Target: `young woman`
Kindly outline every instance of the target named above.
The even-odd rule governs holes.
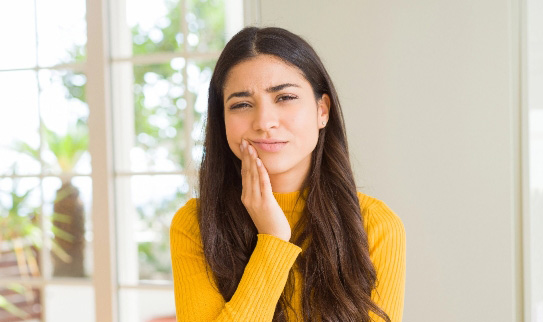
[[[247,27],[230,40],[219,57],[210,83],[204,154],[199,173],[199,198],[190,199],[173,217],[170,233],[177,320],[183,321],[401,321],[404,301],[405,267],[405,232],[401,219],[382,201],[357,191],[351,167],[343,117],[338,97],[331,80],[320,59],[310,45],[300,37],[284,29]]]

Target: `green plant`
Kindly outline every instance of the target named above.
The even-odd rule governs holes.
[[[34,188],[22,193],[18,192],[19,180],[14,179],[11,191],[0,191],[8,196],[5,200],[11,200],[9,207],[0,203],[0,245],[8,249],[12,249],[16,256],[19,274],[23,277],[40,277],[40,271],[37,256],[42,246],[43,240],[43,233],[40,227],[39,220],[40,216],[40,207],[28,207],[28,199]],[[54,212],[50,218],[51,227],[54,237],[51,241],[51,250],[55,265],[55,275],[58,276],[83,275],[83,252],[84,244],[79,241],[84,235],[83,212],[77,189],[71,183],[71,178],[65,176],[62,186],[57,192],[54,204]],[[82,127],[82,123],[78,122],[76,129],[61,137],[52,131],[45,129],[47,143],[57,158],[58,164],[63,171],[70,173],[88,146],[88,137]],[[28,314],[9,301],[6,297],[0,294],[0,308],[22,319],[27,318]],[[18,141],[14,143],[13,148],[17,151],[28,155],[39,160],[39,150],[33,148],[26,143]],[[24,294],[28,301],[34,301],[33,292],[18,283],[8,285],[8,289],[17,293]],[[16,173],[16,163],[12,167],[12,173]]]
[[[44,126],[45,141],[50,151],[56,156],[56,164],[61,170],[62,186],[57,190],[54,202],[54,212],[51,219],[54,237],[52,245],[52,256],[54,268],[54,276],[75,277],[85,277],[84,264],[84,255],[85,241],[84,237],[85,229],[84,207],[80,198],[78,188],[73,185],[71,176],[82,155],[88,150],[88,131],[85,120],[79,118],[74,126],[70,127],[66,133],[61,135],[49,129]],[[17,142],[13,145],[15,150],[40,160],[39,151],[22,142]],[[49,167],[54,168],[55,164],[48,164]]]
[[[39,248],[42,244],[42,234],[38,224],[39,208],[32,208],[26,207],[26,201],[29,195],[32,191],[32,188],[20,195],[16,192],[18,180],[14,180],[12,192],[2,192],[8,194],[12,201],[11,207],[7,208],[0,204],[0,208],[2,211],[0,218],[0,243],[4,243],[15,250],[20,267],[26,266],[24,261],[29,252],[23,241],[27,241]],[[39,271],[36,271],[37,265],[34,265],[33,256],[28,257],[32,260],[28,263],[31,272],[39,274]]]
[[[172,215],[186,197],[185,193],[178,189],[174,194],[151,205],[140,206],[136,208],[142,229],[153,233],[155,239],[148,241],[139,241],[138,246],[139,261],[140,265],[139,276],[140,280],[147,280],[160,279],[167,280],[171,278],[171,265],[169,247],[169,227],[172,217]]]
[[[49,148],[56,158],[59,166],[63,173],[71,173],[80,159],[84,152],[86,152],[88,148],[88,129],[85,120],[79,118],[74,126],[70,127],[64,135],[60,135],[44,126],[45,136],[45,140]]]
[[[30,315],[26,311],[22,310],[15,305],[13,303],[9,302],[7,298],[0,294],[0,307],[9,313],[21,319],[27,319]],[[10,290],[17,293],[24,295],[27,299],[27,301],[34,302],[34,297],[33,292],[30,291],[22,285],[17,283],[7,285],[6,289]]]
[[[5,249],[11,250],[15,253],[19,274],[24,277],[28,277],[32,276],[36,277],[40,275],[39,267],[35,252],[39,251],[42,245],[42,232],[39,226],[39,208],[29,207],[27,200],[33,189],[31,189],[21,194],[17,193],[18,183],[16,179],[10,192],[0,191],[9,196],[7,199],[11,199],[11,204],[8,208],[4,205],[0,204],[0,245],[4,245]],[[29,315],[27,313],[8,301],[6,297],[0,294],[0,307],[10,313],[20,318],[25,318]],[[31,303],[34,299],[33,292],[25,288],[20,284],[16,283],[8,285],[8,289],[24,295]],[[2,255],[0,252],[0,260]]]

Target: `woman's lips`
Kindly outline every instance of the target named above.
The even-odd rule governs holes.
[[[254,142],[253,143],[254,145],[261,150],[267,152],[277,152],[283,149],[283,148],[288,142],[267,143]]]

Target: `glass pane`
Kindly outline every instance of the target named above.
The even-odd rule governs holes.
[[[42,308],[40,294],[40,289],[34,288],[17,283],[12,283],[5,286],[0,286],[0,322],[9,322],[22,321],[29,322],[42,321]]]
[[[38,88],[36,74],[34,71],[18,71],[14,72],[0,72],[0,88],[10,90],[0,90],[0,129],[0,175],[22,174],[26,175],[33,174],[39,174],[41,170],[39,159],[39,144],[40,140],[39,133],[38,92]]]
[[[189,186],[185,176],[179,175],[167,175],[147,176],[118,177],[116,182],[118,206],[117,217],[118,228],[119,280],[122,285],[137,285],[140,281],[163,280],[172,280],[169,244],[169,227],[176,210],[186,202]]]
[[[47,177],[43,179],[44,203],[44,210],[48,234],[48,248],[51,254],[52,276],[57,277],[87,277],[92,276],[92,232],[90,213],[90,206],[92,202],[92,184],[91,177],[81,177],[67,178]]]
[[[61,322],[71,322],[75,321],[80,322],[95,322],[94,288],[90,285],[79,285],[75,286],[61,285],[48,285],[45,287],[46,307],[45,313],[46,317],[46,321]]]
[[[85,96],[86,78],[84,74],[69,71],[39,70],[39,76],[40,86],[42,90],[40,94],[40,106],[44,132],[44,148],[42,156],[46,170],[56,174],[75,172],[81,174],[91,174],[90,156],[88,149],[88,127],[87,122],[89,111]]]
[[[84,62],[86,59],[86,44],[87,40],[86,19],[86,0],[36,0],[38,33],[38,62],[40,66],[51,66],[65,63]]]
[[[188,89],[194,103],[193,113],[194,111],[194,123],[191,135],[193,141],[192,156],[193,168],[198,168],[203,154],[203,145],[205,126],[205,118],[207,113],[208,99],[208,92],[211,76],[217,60],[213,59],[214,60],[206,60],[190,61],[187,67],[188,81]]]
[[[133,55],[144,54],[158,52],[170,52],[177,51],[183,43],[183,39],[181,31],[180,14],[180,6],[178,0],[160,0],[156,1],[127,1],[126,4],[126,26],[119,27],[125,29],[130,28],[132,41],[132,47]],[[123,53],[121,48],[118,49],[114,47],[114,56],[125,55],[128,53]]]
[[[38,178],[20,178],[16,179],[6,178],[0,180],[0,247],[0,276],[5,277],[20,278],[37,277],[41,277],[40,266],[41,259],[40,250],[42,246],[42,231],[40,228],[40,209],[41,199]]]
[[[186,104],[182,70],[186,61],[182,58],[176,58],[169,63],[154,65],[137,65],[132,69],[125,68],[126,64],[117,64],[115,71],[115,91],[118,96],[114,98],[116,106],[115,125],[117,135],[115,135],[116,161],[116,169],[124,171],[173,171],[183,169],[185,160],[184,119],[184,111]],[[132,88],[133,94],[133,101],[128,101],[120,95],[125,94],[126,84],[131,79],[135,80]],[[134,127],[129,126],[134,123]]]
[[[176,322],[175,311],[175,298],[173,290],[149,290],[127,289],[121,289],[119,296],[120,316],[120,322]]]
[[[225,0],[187,0],[187,9],[186,20],[188,29],[187,42],[189,50],[193,50],[201,52],[206,52],[221,51],[226,43],[225,20]]]
[[[30,68],[36,66],[36,42],[34,12],[34,0],[20,0],[18,1],[0,1],[0,38],[3,44],[0,54],[0,69]]]

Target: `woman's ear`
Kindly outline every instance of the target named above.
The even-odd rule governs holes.
[[[324,128],[329,119],[330,104],[330,97],[325,92],[321,97],[318,102],[318,125],[319,129]]]

